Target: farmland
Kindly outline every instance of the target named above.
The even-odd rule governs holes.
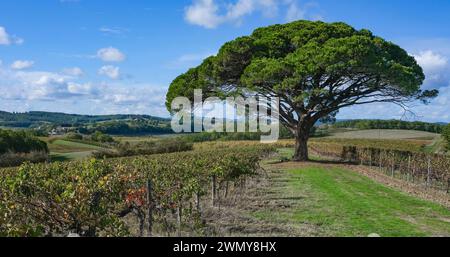
[[[24,199],[10,211],[16,215],[28,215],[28,233],[36,234],[51,232],[55,235],[63,235],[74,221],[82,223],[76,232],[81,234],[92,233],[96,235],[137,236],[149,233],[142,229],[147,211],[145,182],[149,177],[153,183],[155,202],[159,207],[153,211],[154,221],[152,231],[154,235],[250,236],[366,236],[373,233],[383,236],[450,236],[450,211],[444,206],[450,206],[448,201],[426,200],[418,195],[408,195],[399,188],[374,180],[359,172],[357,166],[326,163],[324,158],[314,154],[312,159],[317,161],[302,164],[284,161],[293,154],[292,148],[284,148],[281,142],[275,154],[270,147],[259,148],[256,142],[212,142],[198,144],[194,152],[128,158],[108,161],[80,161],[57,164],[25,166],[18,170],[24,180],[8,180],[9,175],[3,177],[2,188],[9,183],[18,195],[10,195],[11,199]],[[61,213],[55,209],[47,210],[54,217],[47,217],[33,206],[40,203],[44,196],[35,186],[45,189],[51,196],[48,209],[62,207],[65,211]],[[95,192],[104,192],[95,210],[83,207],[92,204],[90,199]],[[258,158],[250,153],[258,148],[271,155],[262,154],[261,169],[255,169]],[[23,224],[8,220],[13,228],[9,233],[23,235]],[[216,203],[211,203],[211,171],[217,172],[214,198]],[[210,166],[216,157],[234,160],[219,163],[232,166]],[[116,211],[124,212],[129,208],[136,208],[136,213],[116,217]],[[85,215],[96,215],[100,223],[84,221]],[[441,199],[448,199],[447,194],[438,194]],[[59,225],[49,231],[56,219]],[[200,227],[196,224],[201,220],[206,223]],[[12,175],[13,169],[3,171]],[[50,226],[42,231],[41,225]],[[39,219],[49,220],[43,224]]]
[[[104,148],[86,143],[74,142],[56,138],[50,139],[52,138],[41,138],[41,139],[48,143],[47,144],[49,148],[50,152],[50,156],[52,160],[58,161],[62,161],[83,159],[89,157],[94,151],[99,150]]]
[[[386,139],[390,140],[397,139],[401,139],[432,140],[441,135],[438,134],[427,132],[411,130],[390,130],[392,129],[383,130],[359,130],[344,132],[336,133],[331,136],[331,138],[352,139]]]
[[[224,184],[233,183],[235,189],[242,180],[258,171],[259,159],[273,151],[272,147],[255,146],[250,148],[232,149],[223,149],[213,153],[204,151],[150,156],[106,161],[91,160],[85,161],[36,165],[26,164],[18,169],[3,170],[0,185],[2,200],[0,207],[1,217],[0,234],[10,236],[42,236],[47,235],[56,236],[72,231],[80,235],[91,236],[122,236],[129,235],[130,231],[121,218],[133,213],[140,221],[139,235],[144,235],[144,222],[150,236],[153,232],[153,225],[161,226],[162,233],[171,233],[174,229],[168,212],[177,214],[176,230],[179,236],[183,231],[185,225],[191,225],[191,232],[196,232],[195,223],[201,222],[202,210],[201,198],[207,193],[210,183],[212,183],[212,196],[209,202],[214,207]]]
[[[48,143],[52,164],[26,164],[18,168],[4,169],[1,184],[4,198],[6,205],[0,206],[9,228],[2,228],[2,234],[20,236],[63,236],[70,231],[85,236],[284,236],[364,236],[375,233],[381,236],[450,236],[450,197],[447,192],[450,188],[446,181],[450,177],[446,162],[450,159],[430,154],[438,152],[442,140],[439,135],[427,132],[398,130],[360,130],[336,129],[330,136],[310,139],[311,162],[303,163],[289,162],[293,154],[294,140],[282,140],[272,145],[262,145],[257,141],[215,141],[196,143],[185,152],[146,155],[142,153],[135,156],[105,160],[92,159],[92,153],[110,149],[110,145],[87,141],[67,139],[63,137],[40,138]],[[134,148],[143,146],[159,148],[182,139],[175,136],[114,137],[115,142]],[[432,157],[432,166],[427,167]],[[14,217],[25,217],[17,221]]]
[[[431,141],[418,134],[416,139],[373,139],[367,138],[344,139],[336,137],[311,139],[312,162],[296,163],[288,161],[293,153],[293,140],[283,140],[272,146],[264,146],[254,141],[210,142],[196,143],[192,152],[122,158],[103,161],[85,160],[90,152],[100,148],[96,146],[61,140],[52,140],[49,145],[55,160],[81,159],[77,161],[40,165],[25,165],[16,171],[9,169],[3,171],[2,187],[15,188],[14,195],[8,195],[6,202],[21,202],[12,209],[3,205],[8,212],[29,217],[26,226],[13,220],[4,220],[11,226],[7,235],[63,235],[69,231],[85,235],[139,236],[144,235],[176,236],[364,236],[374,233],[383,236],[450,236],[450,196],[441,190],[406,181],[401,175],[390,176],[390,169],[385,173],[375,168],[344,163],[327,162],[337,160],[314,149],[337,150],[337,158],[345,145],[358,147],[379,147],[405,151],[409,149],[424,155],[423,147]],[[149,205],[147,181],[152,181],[153,203]],[[158,206],[152,211],[153,221],[149,230],[148,220],[149,206]],[[33,206],[48,206],[46,213],[52,213],[50,218]],[[97,194],[98,206],[92,209],[92,199]],[[121,138],[131,143],[139,142],[138,138]],[[45,188],[50,195],[43,194],[36,188]],[[98,219],[90,221],[85,218],[93,215]],[[146,137],[142,141],[152,141],[157,139]],[[65,208],[62,214],[57,210],[58,206]],[[74,222],[81,225],[72,230]],[[419,175],[416,181],[424,181]],[[15,171],[22,175],[15,177]]]
[[[0,20],[0,139],[0,238],[120,238],[113,247],[97,245],[98,250],[126,251],[131,256],[133,249],[148,248],[152,256],[210,256],[218,255],[275,256],[309,247],[317,252],[326,248],[336,252],[337,248],[327,244],[305,244],[297,237],[450,237],[450,59],[449,0],[431,4],[402,1],[394,3],[375,1],[230,0],[138,1],[116,1],[106,5],[100,1],[61,0],[38,3],[5,0],[0,4],[4,18]],[[118,243],[134,237],[147,239],[133,247],[123,247]],[[395,244],[404,251],[416,249]],[[77,243],[77,250],[86,249]],[[386,249],[377,243],[379,251]]]
[[[397,130],[358,130],[338,129],[326,137],[312,138],[310,143],[325,143],[333,145],[349,145],[361,147],[370,147],[408,151],[434,153],[441,153],[445,152],[445,142],[439,134],[419,131]],[[108,148],[91,144],[88,142],[76,142],[64,140],[64,138],[57,139],[40,138],[48,143],[49,149],[54,160],[77,160],[89,157],[95,151],[104,150]],[[159,135],[157,136],[115,136],[114,139],[120,143],[128,143],[132,146],[144,142],[164,142],[160,140],[178,137],[175,135]],[[196,143],[194,148],[203,148],[207,149],[210,146],[225,144],[221,142],[211,142],[209,143]],[[280,143],[286,146],[293,146],[293,140],[280,140]],[[253,141],[240,141],[238,144],[253,145]],[[233,142],[227,142],[226,145],[233,145]]]

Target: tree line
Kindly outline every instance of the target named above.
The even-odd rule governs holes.
[[[338,128],[346,128],[369,129],[396,129],[415,130],[428,132],[441,134],[446,126],[438,123],[415,122],[411,122],[398,120],[347,120],[345,121],[340,121],[333,124],[333,127]]]
[[[24,131],[0,130],[0,154],[11,153],[24,153],[39,152],[43,152],[48,153],[48,148],[46,143],[36,138],[32,135]]]
[[[101,122],[91,125],[81,127],[77,129],[79,133],[86,134],[92,134],[96,132],[100,132],[104,134],[117,135],[126,135],[149,134],[169,134],[173,133],[169,123],[156,120],[133,120],[131,121],[113,121]]]
[[[33,125],[39,125],[47,123],[62,126],[79,126],[83,124],[120,120],[137,120],[141,119],[146,120],[150,120],[163,123],[168,123],[167,119],[146,115],[85,115],[71,114],[47,112],[36,112],[16,113],[12,113],[0,111],[0,123],[2,126],[23,127],[29,127]]]

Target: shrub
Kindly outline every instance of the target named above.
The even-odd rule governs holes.
[[[444,127],[443,125],[434,123],[418,122],[419,121],[413,122],[404,121],[398,120],[347,120],[345,121],[340,121],[334,124],[333,123],[333,127],[338,128],[353,128],[365,130],[366,129],[400,129],[411,130],[424,131],[434,133],[441,133]]]
[[[137,144],[124,143],[120,144],[113,150],[103,150],[94,152],[93,155],[94,158],[111,158],[132,156],[143,155],[147,155],[169,153],[190,151],[193,150],[193,144],[181,139],[178,138],[174,139],[162,139],[157,141],[145,142],[141,142]]]
[[[110,143],[114,142],[114,139],[109,135],[101,133],[103,132],[97,131],[93,134],[92,133],[91,139],[92,141],[104,143]]]
[[[443,129],[443,133],[442,134],[447,143],[447,149],[449,149],[450,151],[450,124],[449,124]]]
[[[41,152],[19,153],[14,153],[10,152],[6,153],[0,155],[0,167],[12,167],[19,166],[24,163],[26,162],[33,163],[40,163],[49,161],[49,156],[47,152],[39,151]]]
[[[199,133],[195,133],[189,134],[184,136],[184,139],[190,142],[196,143],[216,141],[259,141],[264,134],[259,132],[255,133],[247,132],[241,132],[237,133],[231,132],[232,133],[222,132],[203,132]],[[285,126],[280,126],[280,130],[279,139],[293,139],[293,133],[284,127]],[[311,130],[311,136],[314,136],[316,127]]]
[[[78,133],[71,132],[65,135],[66,139],[73,140],[82,140],[83,138],[83,136],[82,135]]]
[[[31,134],[24,131],[0,130],[0,155],[11,152],[12,153],[24,153],[39,152],[43,152],[48,153],[48,148],[46,143],[38,139]]]

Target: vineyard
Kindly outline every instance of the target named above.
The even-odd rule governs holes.
[[[223,203],[234,204],[245,194],[249,179],[256,175],[261,176],[260,161],[278,149],[293,148],[293,140],[282,140],[272,145],[262,145],[254,141],[216,142],[207,142],[195,144],[192,151],[110,159],[98,159],[42,164],[25,164],[17,168],[2,169],[0,180],[0,236],[66,236],[73,233],[83,236],[208,236],[215,235],[209,225],[211,210],[218,212]],[[425,141],[367,140],[313,139],[308,146],[316,157],[369,166],[390,176],[423,186],[425,188],[450,192],[450,159],[447,155],[429,154],[422,152]]]
[[[178,153],[105,160],[92,160],[47,164],[24,164],[20,168],[4,169],[0,178],[0,236],[63,236],[73,233],[83,236],[130,236],[130,230],[123,218],[131,215],[139,222],[139,235],[170,235],[174,233],[181,235],[183,230],[188,230],[194,234],[201,235],[204,227],[202,220],[202,208],[206,198],[210,206],[215,206],[220,197],[227,197],[234,191],[245,185],[246,178],[256,174],[259,169],[259,159],[275,150],[272,146],[254,146],[235,148],[221,148]]]
[[[363,139],[341,138],[319,138],[311,140],[311,144],[320,143],[330,145],[343,145],[367,148],[367,147],[372,148],[389,149],[402,151],[421,152],[425,149],[426,146],[430,144],[431,140],[413,140],[391,139]]]
[[[380,171],[397,178],[403,179],[409,182],[421,185],[427,188],[432,188],[450,193],[450,158],[448,155],[436,154],[429,154],[412,150],[413,151],[401,150],[404,147],[395,148],[368,146],[357,146],[350,144],[312,142],[309,146],[313,151],[321,156],[330,157],[337,160],[347,162],[375,167]]]

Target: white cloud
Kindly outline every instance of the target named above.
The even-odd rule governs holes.
[[[302,19],[305,19],[306,14],[306,10],[300,7],[296,1],[293,1],[289,4],[286,16],[286,20],[289,22]]]
[[[265,17],[273,17],[277,13],[278,9],[278,4],[276,0],[240,0],[233,4],[229,4],[227,8],[228,10],[226,17],[229,20],[235,20],[240,19],[245,16],[251,14],[256,11],[261,11]]]
[[[95,92],[95,90],[92,84],[93,83],[87,83],[81,84],[72,82],[68,82],[67,85],[67,89],[69,93],[77,95],[88,95],[94,92]]]
[[[444,56],[438,54],[430,50],[426,50],[428,51],[423,51],[418,54],[414,56],[420,66],[427,72],[432,72],[437,71],[446,67],[448,63],[448,59]]]
[[[219,9],[213,0],[196,0],[193,5],[187,7],[185,11],[185,19],[190,23],[196,25],[202,26],[208,28],[214,28],[223,22],[223,18],[218,15],[217,13]]]
[[[4,71],[0,80],[2,88],[8,94],[2,98],[20,100],[48,100],[57,99],[58,97],[65,98],[70,96],[71,94],[68,89],[69,78],[56,73],[46,72],[41,71],[37,72],[7,70]]]
[[[209,52],[203,52],[205,53],[201,53],[185,54],[179,57],[175,60],[171,62],[168,64],[168,68],[178,69],[181,68],[187,68],[195,66],[199,64],[205,59],[208,57],[215,55],[217,53]]]
[[[119,49],[111,47],[107,47],[109,48],[103,48],[97,51],[97,57],[106,62],[121,62],[125,60],[127,58],[126,57]]]
[[[258,11],[262,12],[266,16],[273,16],[276,12],[278,8],[278,3],[274,0],[238,0],[235,4],[228,3],[221,7],[213,0],[194,0],[194,2],[189,6],[185,8],[185,18],[187,22],[207,28],[215,28],[220,25],[227,22],[232,22],[239,23],[243,17]]]
[[[245,16],[258,12],[262,13],[266,17],[276,17],[280,8],[286,9],[286,20],[291,21],[301,19],[311,19],[313,20],[322,19],[321,14],[307,15],[315,7],[317,10],[318,4],[308,3],[301,7],[297,0],[243,0],[220,2],[216,0],[194,0],[193,3],[185,8],[185,19],[188,23],[211,29],[215,28],[224,23],[231,23],[240,24]]]
[[[320,9],[318,4],[314,2],[309,2],[301,6],[299,0],[284,0],[287,5],[287,9],[286,16],[285,18],[287,22],[290,22],[298,20],[305,20],[303,19],[312,20],[322,20],[324,19],[322,15],[321,16],[319,8]]]
[[[0,45],[6,45],[17,44],[19,45],[24,43],[24,40],[21,38],[15,36],[11,36],[9,35],[4,27],[0,26]]]
[[[24,39],[16,37],[13,37],[14,43],[17,45],[21,45],[26,41]]]
[[[11,68],[17,70],[21,70],[29,68],[33,66],[34,64],[34,62],[33,61],[23,60],[16,60],[11,66]]]
[[[424,85],[425,88],[436,88],[445,87],[450,84],[450,66],[447,57],[441,54],[431,50],[427,50],[425,51],[420,51],[419,54],[413,55],[417,61],[419,65],[423,68],[426,78]]]
[[[120,68],[115,66],[108,65],[100,68],[98,72],[99,75],[103,75],[107,76],[112,79],[118,79],[120,76]]]
[[[342,109],[338,116],[339,119],[393,119],[416,120],[431,122],[450,122],[450,114],[448,111],[448,106],[450,106],[450,85],[440,88],[440,93],[438,97],[432,100],[430,104],[426,105],[419,103],[410,104],[409,109],[410,113],[405,113],[405,111],[397,105],[385,103],[384,104],[380,103],[356,106]]]
[[[82,84],[75,81],[78,78],[61,73],[57,73],[45,71],[33,71],[10,69],[4,67],[0,67],[0,91],[5,92],[4,94],[0,96],[1,101],[45,101],[52,101],[60,99],[62,100],[77,97],[81,95],[94,97],[96,93],[95,89],[91,86]]]
[[[116,27],[102,27],[98,30],[104,34],[115,35],[119,35],[124,33],[128,30],[122,28]]]
[[[167,90],[167,88],[146,84],[138,84],[125,86],[118,84],[102,85],[109,90],[104,90],[104,94],[102,98],[106,108],[110,108],[107,111],[111,113],[145,113],[154,115],[167,116],[168,113],[165,107],[165,97]]]
[[[78,67],[74,67],[70,68],[66,68],[62,70],[62,73],[66,75],[77,77],[83,76],[84,73],[82,69]]]
[[[10,37],[6,31],[7,30],[3,27],[0,27],[0,45],[9,45],[11,44]]]
[[[149,84],[98,83],[92,82],[80,82],[78,77],[73,76],[62,73],[58,73],[43,71],[37,71],[15,70],[0,66],[0,109],[7,111],[30,111],[34,110],[51,111],[62,111],[67,113],[102,114],[115,114],[119,113],[130,114],[149,114],[163,116],[169,116],[164,104],[167,88]],[[62,105],[65,109],[60,109]]]

